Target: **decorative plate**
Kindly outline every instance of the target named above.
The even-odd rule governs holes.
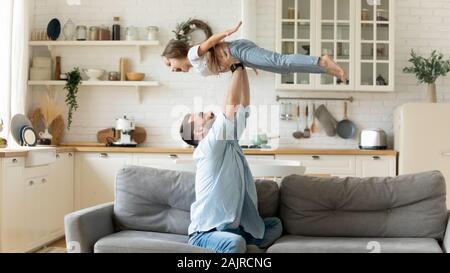
[[[58,39],[60,35],[61,31],[61,24],[59,20],[55,18],[49,22],[47,29],[47,34],[50,39],[54,41]]]

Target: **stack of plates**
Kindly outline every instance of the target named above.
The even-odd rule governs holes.
[[[11,133],[16,142],[21,146],[36,146],[37,142],[37,136],[32,126],[32,124],[29,119],[25,118],[27,117],[21,114],[17,114],[19,115],[14,116],[11,122]]]

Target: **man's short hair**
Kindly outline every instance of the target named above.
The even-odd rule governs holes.
[[[189,145],[194,146],[195,148],[199,145],[199,141],[195,140],[194,133],[194,122],[190,122],[191,114],[187,114],[184,118],[181,125],[180,130],[180,135],[183,141]]]

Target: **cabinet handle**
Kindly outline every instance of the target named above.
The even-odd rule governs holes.
[[[17,163],[18,161],[18,160],[14,158],[13,160],[12,158],[12,163]]]
[[[73,155],[74,154],[70,153],[69,152],[68,157],[72,158],[70,157],[73,157]]]
[[[320,160],[320,156],[314,155],[316,156],[312,156],[312,159],[315,160]]]
[[[101,153],[100,156],[102,158],[107,158],[108,156],[108,154],[106,153]]]
[[[372,159],[375,160],[381,160],[381,157],[379,156],[373,156]]]
[[[41,183],[45,184],[46,182],[47,184],[47,181],[44,177],[41,181]]]
[[[36,183],[32,180],[30,180],[28,183],[29,186],[32,186]]]
[[[60,158],[60,154],[56,154],[56,158],[59,159]]]
[[[170,158],[174,160],[179,158],[178,155],[173,154],[169,156]]]

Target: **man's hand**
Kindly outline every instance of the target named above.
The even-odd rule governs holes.
[[[221,73],[222,72],[226,72],[230,71],[230,69],[231,65],[239,63],[240,61],[234,58],[231,54],[229,47],[226,43],[222,43],[217,46],[216,47],[215,49],[219,63],[222,69]]]

